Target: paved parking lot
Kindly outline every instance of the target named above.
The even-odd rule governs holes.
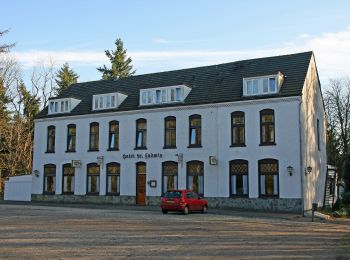
[[[312,223],[307,219],[289,214],[256,213],[249,212],[229,211],[212,211],[207,214],[192,214],[185,216],[177,213],[164,215],[154,208],[149,209],[134,207],[127,207],[119,208],[115,206],[95,208],[91,206],[71,207],[44,205],[16,205],[0,204],[0,259],[7,259],[113,259],[252,259],[295,259],[304,258],[327,259],[350,259],[350,220],[331,221],[323,222],[319,221]]]

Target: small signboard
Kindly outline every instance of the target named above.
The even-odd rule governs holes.
[[[80,168],[81,166],[81,160],[72,160],[72,164],[71,162],[72,167],[76,168]]]

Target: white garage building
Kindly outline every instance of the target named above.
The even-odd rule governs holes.
[[[312,52],[240,61],[217,65],[134,76],[118,80],[104,80],[74,84],[57,97],[50,99],[49,105],[38,116],[35,122],[35,142],[33,172],[32,201],[81,202],[154,205],[159,203],[161,194],[168,189],[192,189],[208,199],[210,206],[220,206],[291,211],[299,212],[310,209],[313,202],[322,204],[325,187],[327,164],[326,158],[325,113],[315,59]]]

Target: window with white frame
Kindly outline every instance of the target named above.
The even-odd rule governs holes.
[[[117,93],[111,93],[95,95],[93,97],[93,110],[111,109],[116,108],[120,105],[120,104],[127,96],[123,94],[119,93],[115,92]],[[118,101],[118,96],[119,98],[119,104]]]
[[[60,113],[65,113],[70,112],[70,101],[69,99],[66,99],[62,100],[58,100],[50,101],[49,104],[49,114]]]
[[[58,99],[50,100],[49,103],[48,110],[48,114],[68,113],[70,113],[80,102],[80,100],[73,98],[61,98],[63,99]]]
[[[140,92],[140,105],[154,105],[168,103],[183,102],[189,93],[191,89],[188,87],[184,85],[181,85],[177,86],[173,86],[156,88],[146,89],[141,89]]]
[[[259,77],[248,78],[244,78],[243,81],[243,95],[246,96],[261,95],[272,94],[276,94],[281,86],[283,82],[283,76],[280,72],[276,75],[272,75]]]

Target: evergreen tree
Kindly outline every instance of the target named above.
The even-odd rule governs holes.
[[[106,80],[107,79],[116,79],[125,78],[131,76],[135,73],[135,69],[134,71],[131,64],[132,60],[129,56],[128,58],[126,53],[127,51],[128,50],[124,49],[123,42],[119,37],[115,42],[116,48],[116,50],[105,50],[105,54],[109,59],[111,63],[111,68],[107,68],[105,64],[104,66],[96,69],[102,73],[102,79]]]
[[[40,98],[33,95],[27,90],[23,82],[19,85],[19,90],[20,98],[19,102],[21,102],[23,106],[23,114],[27,121],[30,121],[34,123],[34,119],[37,114],[39,113],[40,109]]]
[[[7,95],[6,90],[3,83],[3,81],[0,77],[0,119],[7,119],[8,113],[6,105],[11,101]]]
[[[56,74],[56,78],[55,80],[58,86],[55,89],[55,94],[58,95],[62,93],[62,91],[66,89],[71,85],[75,83],[77,83],[77,79],[80,77],[70,68],[68,63],[65,63],[61,68]]]
[[[346,157],[344,164],[343,173],[343,177],[345,184],[345,191],[350,192],[350,152]]]

